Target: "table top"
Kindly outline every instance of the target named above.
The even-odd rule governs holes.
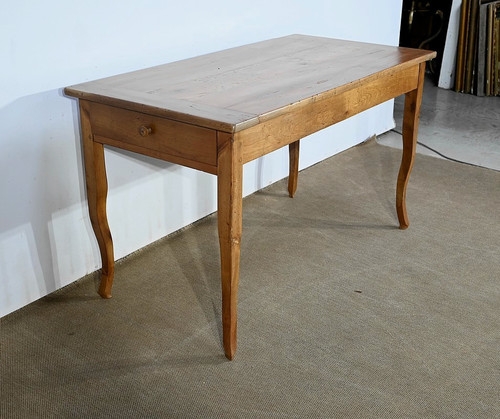
[[[361,83],[387,75],[435,57],[436,52],[302,35],[290,35],[154,67],[67,87],[64,92],[70,96],[164,117],[179,121],[228,132],[236,132],[253,126],[264,120],[280,115],[295,105],[320,99],[325,94],[336,94],[356,87]]]

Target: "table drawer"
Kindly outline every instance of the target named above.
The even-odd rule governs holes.
[[[123,109],[111,106],[90,102],[90,116],[92,129],[95,140],[103,143],[125,148],[127,143],[134,146],[133,151],[138,151],[142,149],[156,151],[159,157],[172,156],[216,167],[217,157],[217,142],[216,131],[143,113]]]

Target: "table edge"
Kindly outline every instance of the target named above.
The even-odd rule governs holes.
[[[232,112],[236,114],[229,120],[216,120],[212,119],[141,103],[90,92],[87,92],[74,88],[79,85],[64,87],[64,94],[77,99],[90,101],[165,118],[180,122],[228,133],[237,133],[291,111],[298,107],[304,106],[309,103],[339,94],[381,77],[386,77],[412,66],[418,65],[436,57],[437,52],[428,50],[419,50],[423,54],[415,58],[377,72],[360,79],[288,104],[259,115],[245,113],[238,111],[227,109],[228,113]]]

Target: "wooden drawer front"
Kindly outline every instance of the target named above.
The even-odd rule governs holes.
[[[193,161],[215,166],[217,161],[217,148],[216,131],[147,114],[95,103],[90,103],[90,116],[93,134],[96,141],[120,146],[116,143],[126,143],[134,146],[168,155],[174,156]]]

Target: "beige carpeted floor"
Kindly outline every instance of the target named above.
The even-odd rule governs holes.
[[[352,149],[300,173],[296,198],[287,198],[285,179],[245,199],[239,301],[239,346],[234,362],[225,360],[221,346],[219,259],[215,214],[118,262],[112,300],[102,300],[96,295],[97,275],[92,275],[1,320],[1,418],[84,417],[129,418],[258,418],[410,417],[500,418],[500,173],[418,155],[408,191],[410,229],[398,231],[394,203],[394,188],[401,152],[371,143]]]

